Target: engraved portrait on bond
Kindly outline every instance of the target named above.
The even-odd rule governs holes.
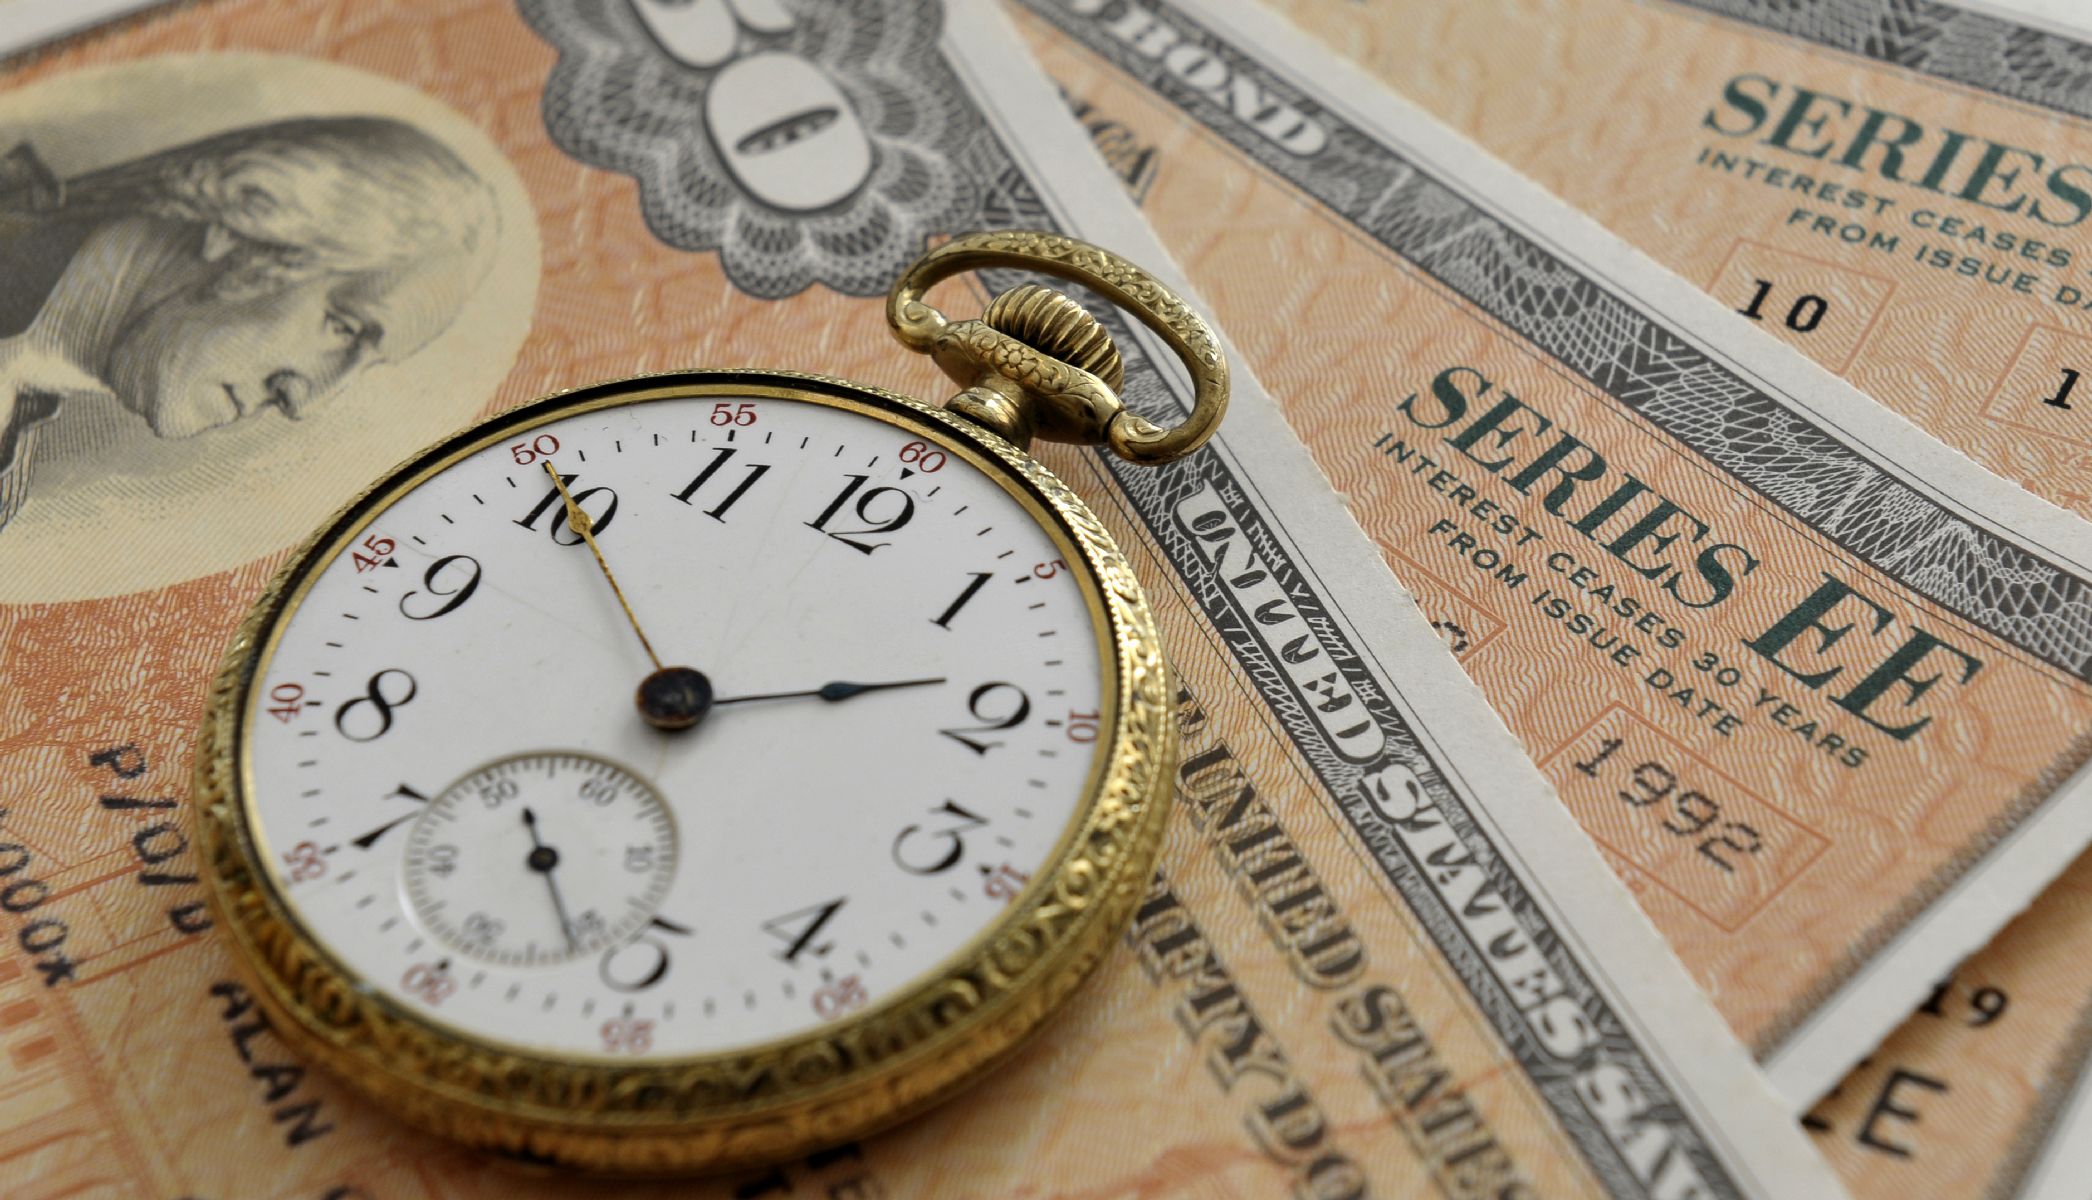
[[[36,444],[44,427],[65,420],[77,397],[105,394],[161,438],[191,438],[239,421],[274,421],[291,437],[296,421],[374,363],[413,355],[447,327],[488,271],[498,223],[493,198],[481,179],[441,142],[403,122],[385,118],[334,117],[294,119],[242,127],[62,180],[26,140],[0,155],[0,372],[0,530],[34,496]]]

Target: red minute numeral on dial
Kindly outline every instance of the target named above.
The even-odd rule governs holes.
[[[720,402],[714,404],[708,419],[710,424],[717,426],[749,426],[755,424],[757,419],[755,405],[751,403],[737,403]]]
[[[1070,740],[1077,743],[1093,743],[1099,738],[1100,713],[1081,713],[1071,710],[1067,719],[1066,732]]]
[[[363,541],[360,550],[351,554],[357,573],[362,573],[382,566],[393,552],[396,544],[392,539],[370,534]]]
[[[933,473],[938,471],[947,463],[947,455],[942,451],[936,449],[921,441],[912,441],[904,445],[898,457],[901,463],[913,466],[925,473]]]
[[[864,1006],[869,1000],[869,993],[857,975],[850,975],[833,981],[816,990],[812,996],[812,1005],[816,1013],[824,1019],[833,1019],[843,1014]]]
[[[543,458],[547,458],[559,450],[560,444],[556,436],[546,433],[537,436],[526,442],[519,442],[509,447],[512,458],[517,465],[528,466]]]
[[[305,693],[301,684],[287,682],[276,685],[270,690],[269,697],[274,702],[266,711],[283,723],[289,723],[302,713],[306,706],[302,703]]]
[[[611,1018],[601,1026],[600,1033],[605,1050],[612,1053],[644,1054],[652,1047],[654,1022],[648,1019],[626,1018]]]
[[[290,879],[295,883],[324,876],[327,871],[327,865],[317,844],[311,841],[299,843],[284,855]]]
[[[988,898],[1008,901],[1016,897],[1029,877],[1006,862],[992,871],[984,867],[983,892]]]
[[[456,984],[448,972],[447,963],[432,964],[416,964],[408,968],[401,980],[402,988],[433,1006],[438,1005],[455,991]]]
[[[1036,564],[1032,570],[1032,576],[1042,580],[1054,578],[1062,571],[1067,569],[1065,562],[1059,559],[1049,561]]]

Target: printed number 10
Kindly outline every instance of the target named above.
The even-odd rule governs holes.
[[[1828,310],[1828,302],[1821,296],[1805,293],[1794,299],[1783,320],[1786,327],[1797,332],[1807,333],[1817,329]],[[1756,279],[1754,293],[1747,305],[1737,311],[1755,321],[1763,321],[1763,307],[1773,287],[1771,281]]]

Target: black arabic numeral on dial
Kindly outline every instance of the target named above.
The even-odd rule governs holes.
[[[584,539],[573,530],[567,519],[564,501],[557,488],[548,488],[546,494],[524,518],[516,519],[513,523],[527,529],[536,530],[538,521],[550,511],[557,512],[547,528],[553,542],[563,546],[581,545]],[[561,474],[559,478],[571,492],[576,505],[589,512],[592,521],[591,532],[598,535],[606,531],[617,511],[618,498],[614,490],[604,485],[573,491],[578,475]],[[599,512],[589,510],[590,501],[599,496],[607,497]]]
[[[914,824],[905,827],[896,838],[891,852],[894,862],[903,870],[916,875],[932,875],[946,871],[961,861],[965,853],[964,836],[970,831],[987,824],[987,820],[969,811],[953,801],[949,800],[932,811],[933,815],[952,818],[935,828]],[[930,862],[919,852],[912,858],[903,848],[919,834],[943,839],[949,844],[942,854]]]
[[[796,962],[800,954],[810,951],[816,957],[826,956],[834,946],[833,941],[815,942],[815,938],[846,902],[846,897],[800,909],[763,921],[760,928],[785,944],[786,948],[775,955],[787,964]]]
[[[951,622],[958,614],[985,586],[994,577],[990,572],[971,572],[970,581],[942,613],[931,622],[949,631]]]
[[[432,620],[454,611],[471,598],[481,581],[482,569],[478,561],[470,555],[456,554],[437,559],[424,573],[423,584],[431,600],[416,607],[428,608],[425,612],[413,611],[408,602],[423,593],[418,589],[409,591],[399,599],[399,611],[409,619],[419,621]]]
[[[868,479],[864,474],[848,475],[850,481],[819,516],[806,524],[838,542],[868,555],[890,543],[860,541],[863,537],[894,532],[908,523],[915,511],[915,499],[903,489],[881,486],[859,493]],[[829,530],[826,525],[855,496],[853,511],[857,519],[867,523],[864,528]],[[898,500],[897,505],[888,501],[887,496]]]
[[[409,811],[382,824],[351,841],[359,849],[368,850],[391,829],[419,815],[418,811]],[[424,805],[428,803],[428,797],[407,784],[403,783],[386,795],[384,799],[400,798]]]
[[[746,474],[713,507],[703,510],[705,515],[724,523],[727,511],[745,495],[765,473],[771,469],[770,464],[747,464]],[[694,504],[693,498],[737,454],[734,447],[720,447],[710,461],[689,484],[679,491],[672,494],[673,498],[687,505]]]
[[[599,960],[599,976],[608,987],[618,992],[633,993],[643,991],[659,983],[668,973],[671,963],[669,944],[656,934],[661,933],[685,937],[693,932],[690,928],[657,916],[650,923],[645,933],[634,941],[605,950]]]
[[[1002,746],[1004,742],[981,740],[969,735],[990,733],[1013,728],[1027,719],[1032,708],[1028,695],[1015,684],[997,681],[979,685],[969,696],[968,711],[980,725],[939,729],[940,735],[953,739],[979,755],[985,756],[989,750]],[[1014,700],[1001,697],[1004,692],[1014,694]]]
[[[370,676],[365,694],[352,698],[337,709],[334,722],[342,735],[352,741],[369,742],[383,736],[392,728],[394,710],[412,701],[418,693],[418,685],[410,672],[389,667]]]

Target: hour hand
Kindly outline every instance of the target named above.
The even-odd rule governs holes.
[[[837,702],[870,692],[941,684],[947,681],[945,677],[936,677],[869,683],[840,680],[830,682],[814,689],[745,695],[713,700],[714,705],[797,698],[816,698],[828,702]]]

